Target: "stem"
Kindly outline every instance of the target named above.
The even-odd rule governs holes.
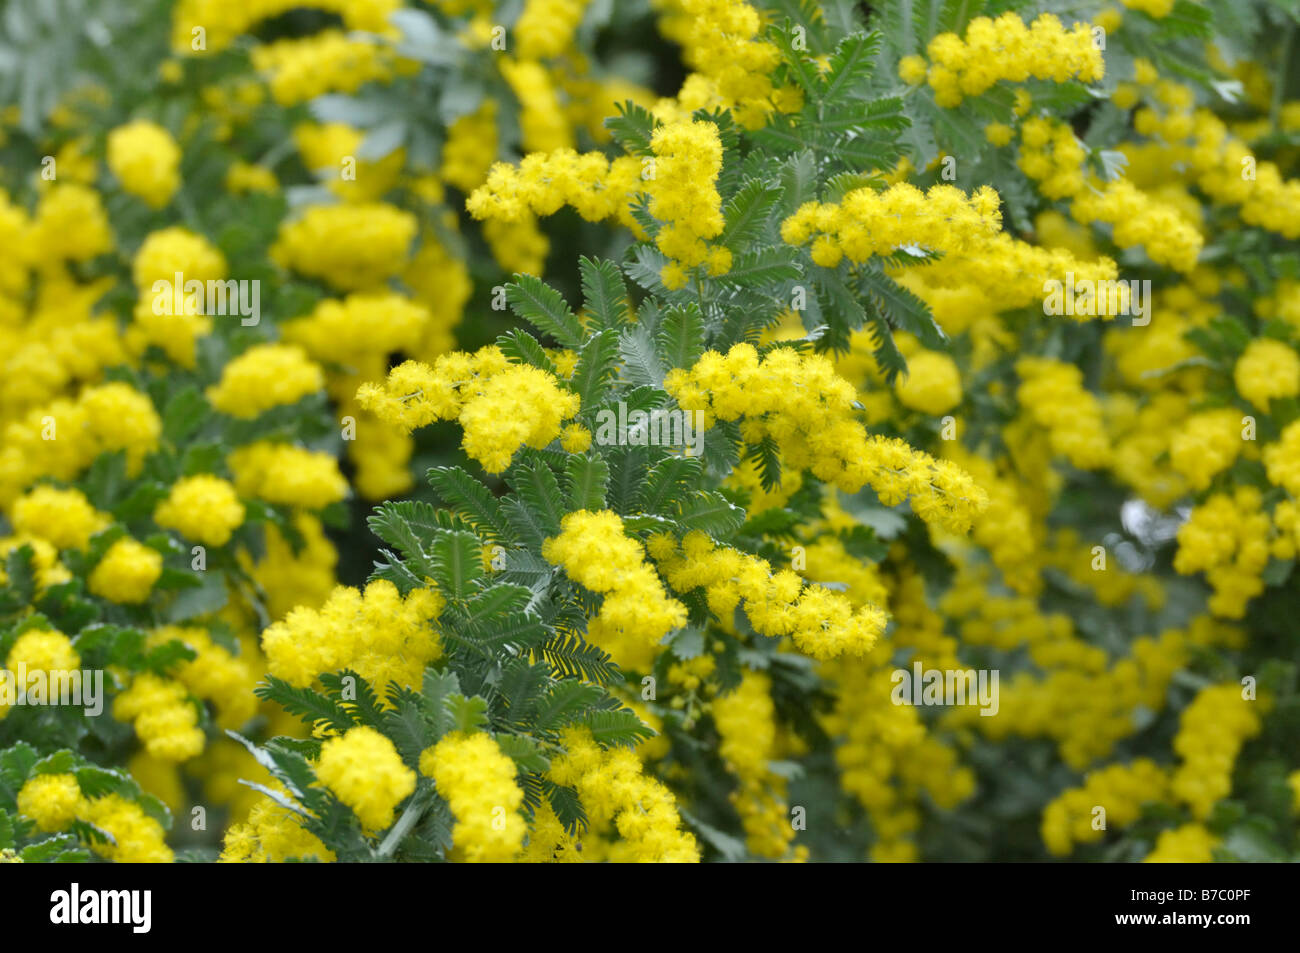
[[[400,842],[423,814],[426,804],[425,799],[417,795],[413,798],[397,822],[390,830],[378,850],[378,856],[382,858],[391,856]]]

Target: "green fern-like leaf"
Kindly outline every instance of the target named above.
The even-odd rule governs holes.
[[[550,335],[564,347],[577,348],[582,344],[585,334],[581,323],[559,292],[535,276],[518,274],[515,281],[506,285],[507,298],[516,313],[539,330]]]
[[[579,264],[581,286],[584,297],[584,307],[591,318],[594,329],[618,329],[628,323],[631,307],[626,286],[617,264],[606,259],[593,259],[580,255]]]

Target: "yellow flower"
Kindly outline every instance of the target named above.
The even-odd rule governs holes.
[[[372,831],[384,830],[393,823],[395,807],[416,789],[416,774],[403,763],[392,741],[374,729],[364,725],[352,729],[342,736],[324,741],[316,768],[317,778],[356,814],[365,829]]]
[[[441,796],[447,801],[456,820],[452,841],[456,850],[468,862],[500,862],[512,860],[519,854],[527,828],[519,810],[523,802],[523,793],[516,781],[517,770],[514,761],[504,754],[489,735],[482,733],[466,734],[457,732],[446,736],[421,754],[419,765],[421,773],[433,779]]]
[[[147,599],[162,570],[162,555],[128,536],[114,542],[89,576],[89,587],[91,592],[113,602],[128,604],[142,603]]]
[[[166,205],[180,187],[179,165],[182,152],[169,132],[157,124],[143,120],[137,120],[111,130],[108,136],[107,161],[110,169],[126,191],[140,198],[152,208],[159,209]]]
[[[228,542],[233,532],[244,521],[245,511],[232,484],[225,480],[210,474],[200,474],[183,478],[173,485],[168,496],[154,511],[154,521],[161,526],[177,530],[188,538],[207,545],[220,546]]]
[[[1269,338],[1259,338],[1251,341],[1234,366],[1234,381],[1239,393],[1257,407],[1267,412],[1273,399],[1293,397],[1300,393],[1300,359],[1293,348],[1281,341]]]
[[[42,831],[49,832],[64,830],[83,809],[83,796],[75,776],[68,774],[41,774],[27,780],[17,795],[17,804],[19,813],[33,820]]]

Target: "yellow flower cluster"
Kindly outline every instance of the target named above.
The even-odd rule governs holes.
[[[715,184],[722,167],[723,148],[715,124],[699,121],[666,123],[655,129],[650,144],[655,156],[654,174],[647,186],[650,194],[649,213],[664,223],[656,236],[656,246],[673,261],[664,267],[661,277],[667,288],[679,288],[686,284],[689,270],[706,263],[710,275],[724,274],[731,266],[731,253],[726,247],[709,247],[707,240],[720,234],[724,225],[720,198]]]
[[[1210,611],[1218,616],[1235,619],[1244,617],[1248,602],[1264,590],[1261,574],[1269,561],[1271,524],[1270,516],[1261,510],[1261,493],[1252,486],[1239,486],[1232,495],[1217,493],[1193,509],[1189,518],[1179,529],[1177,535],[1178,548],[1173,565],[1177,572],[1188,575],[1203,570],[1214,592],[1207,603]]]
[[[895,386],[899,401],[905,406],[933,416],[942,415],[959,405],[962,400],[962,386],[960,372],[954,360],[944,353],[921,349],[907,355],[908,369]]]
[[[677,99],[683,112],[720,107],[731,110],[737,122],[744,128],[755,129],[763,125],[768,115],[781,99],[771,82],[771,74],[781,60],[780,51],[772,43],[759,38],[763,28],[762,13],[742,0],[667,0],[653,5],[666,9],[660,23],[662,33],[682,47],[684,63],[695,71],[686,78]]]
[[[1000,81],[1022,83],[1032,78],[1061,83],[1076,79],[1083,82],[1099,81],[1104,75],[1103,56],[1093,41],[1090,26],[1078,22],[1068,32],[1054,15],[1042,14],[1028,26],[1014,13],[1004,13],[996,19],[976,17],[967,25],[965,39],[954,33],[938,34],[927,45],[927,55],[931,63],[925,76],[934,93],[937,105],[950,108],[961,104],[964,98],[981,95]],[[917,82],[919,65],[911,57],[900,64],[904,81]]]
[[[235,4],[222,0],[181,0],[172,12],[172,50],[179,55],[211,54],[226,49],[239,36],[247,32],[261,21],[278,16],[296,8],[306,7],[338,15],[348,29],[384,35],[392,31],[387,17],[402,5],[401,0],[248,0]],[[202,46],[195,46],[200,30],[204,41]]]
[[[947,456],[969,473],[977,485],[985,491],[988,502],[987,507],[973,519],[972,532],[973,540],[986,550],[991,560],[1001,573],[1003,582],[1017,594],[1036,594],[1042,585],[1038,551],[1039,543],[1034,516],[1018,482],[1011,475],[999,473],[999,464],[954,447],[945,450]]]
[[[405,150],[399,148],[377,161],[368,161],[357,157],[366,135],[363,131],[338,122],[320,124],[304,122],[294,126],[293,138],[306,167],[319,177],[329,190],[344,200],[354,202],[374,202],[391,189],[399,178],[406,159]]]
[[[276,243],[271,248],[271,256],[276,263],[322,281],[342,291],[373,290],[401,271],[407,261],[410,246],[417,232],[417,220],[411,213],[384,203],[358,203],[310,207],[298,220],[282,224]]]
[[[309,395],[319,392],[324,386],[324,376],[320,367],[308,358],[300,347],[283,344],[260,344],[250,348],[224,365],[219,382],[207,390],[206,396],[217,410],[242,419],[252,419],[275,407],[292,404]]]
[[[5,662],[5,667],[10,673],[17,672],[22,665],[29,672],[47,672],[47,678],[57,673],[78,671],[80,664],[80,657],[67,636],[60,632],[47,628],[34,628],[20,634],[11,647]],[[6,703],[0,703],[0,720],[7,716],[11,706]]]
[[[236,655],[224,646],[214,641],[207,629],[199,627],[163,626],[149,635],[148,644],[152,648],[174,640],[181,642],[196,653],[196,658],[179,663],[174,670],[174,678],[196,697],[213,703],[218,727],[225,729],[238,729],[257,713],[257,699],[252,691],[261,672],[260,652],[255,663],[250,663],[249,656],[257,652],[251,638],[248,643],[241,643],[241,655]]]
[[[360,726],[323,742],[315,770],[317,779],[356,814],[362,825],[368,831],[382,831],[392,824],[396,807],[416,789],[416,774],[404,764],[392,741],[372,727]]]
[[[740,685],[733,691],[714,700],[711,711],[720,737],[718,753],[731,773],[737,777],[740,786],[730,796],[740,816],[749,850],[757,856],[776,859],[785,856],[795,835],[785,798],[785,780],[768,769],[768,762],[776,757],[776,735],[775,706],[771,697],[771,679],[765,674],[746,670],[743,674]]]
[[[1113,764],[1089,773],[1080,787],[1068,789],[1049,802],[1044,810],[1041,826],[1043,840],[1049,852],[1058,856],[1068,855],[1075,845],[1091,843],[1104,839],[1107,831],[1127,827],[1139,819],[1144,804],[1162,802],[1168,795],[1169,780],[1164,769],[1149,759],[1139,758],[1128,764]],[[1096,808],[1102,808],[1105,814],[1097,813]]]
[[[217,281],[226,278],[227,264],[222,253],[205,238],[179,226],[173,226],[149,233],[132,262],[132,273],[138,296],[127,338],[134,351],[141,354],[149,344],[158,347],[172,360],[190,370],[195,366],[197,339],[211,332],[212,319],[204,313],[204,295],[189,295],[175,285],[177,273],[183,283]]]
[[[1279,440],[1265,448],[1263,455],[1269,481],[1276,486],[1285,488],[1292,497],[1300,497],[1300,420],[1289,424],[1283,431]]]
[[[464,431],[463,446],[467,454],[480,462],[489,473],[504,471],[522,445],[542,449],[560,434],[563,421],[577,414],[580,401],[547,372],[525,365],[511,364],[497,347],[489,346],[473,354],[458,351],[440,356],[432,366],[409,360],[391,371],[383,384],[363,384],[356,393],[359,405],[406,432],[441,419],[457,419]]]
[[[91,592],[113,602],[125,604],[139,604],[146,600],[162,571],[162,554],[130,537],[123,537],[112,544],[90,574],[88,584]]]
[[[152,208],[159,209],[166,205],[180,187],[179,169],[181,150],[168,131],[155,123],[137,120],[111,130],[107,140],[107,164],[125,191],[140,198]]]
[[[318,509],[346,498],[348,491],[347,481],[339,471],[338,462],[332,454],[309,450],[292,444],[259,441],[236,449],[230,454],[227,461],[233,473],[236,490],[240,496],[260,499],[267,502]]]
[[[14,245],[10,247],[24,247],[24,257],[33,264],[44,263],[54,264],[64,260],[87,261],[113,248],[113,236],[106,213],[98,193],[89,187],[73,182],[56,184],[43,193],[32,220],[25,230],[26,246]]]
[[[771,436],[788,467],[810,470],[820,479],[851,493],[869,484],[889,507],[910,498],[911,508],[922,519],[963,533],[988,503],[983,491],[957,466],[916,451],[903,442],[869,435],[854,416],[855,388],[836,374],[833,365],[823,356],[778,347],[760,359],[753,345],[737,344],[725,356],[710,350],[690,369],[674,369],[665,377],[664,388],[684,410],[704,410],[707,420],[742,420],[741,435],[751,445]]]
[[[1173,433],[1169,441],[1169,457],[1172,468],[1185,478],[1191,489],[1200,491],[1208,488],[1214,477],[1231,466],[1246,447],[1243,441],[1244,415],[1230,407],[1203,411],[1189,415]]]
[[[245,509],[240,501],[233,485],[226,480],[211,474],[197,474],[177,481],[172,487],[167,497],[154,510],[154,521],[160,526],[176,530],[189,539],[211,546],[225,546],[233,533],[244,521]]]
[[[882,609],[869,604],[856,609],[848,599],[820,585],[804,585],[802,579],[790,569],[774,573],[767,560],[731,548],[717,546],[707,534],[696,530],[683,537],[679,546],[671,536],[655,536],[649,543],[650,552],[674,590],[684,593],[703,587],[711,611],[718,619],[729,620],[737,608],[742,608],[756,632],[773,637],[791,636],[797,649],[817,659],[830,659],[843,654],[861,655],[869,651],[884,631],[888,619]]]
[[[253,47],[250,58],[254,69],[266,78],[272,96],[281,106],[294,106],[330,92],[353,93],[366,83],[390,81],[397,74],[410,71],[387,46],[369,39],[349,35],[337,29],[327,29],[307,37],[282,39]]]
[[[1124,143],[1120,149],[1129,159],[1128,176],[1140,184],[1154,186],[1180,180],[1197,186],[1217,204],[1239,206],[1242,223],[1259,227],[1293,240],[1300,236],[1300,180],[1284,178],[1276,162],[1259,161],[1243,140],[1231,135],[1225,123],[1207,109],[1194,110],[1195,96],[1189,87],[1163,80],[1155,85],[1155,97],[1164,111],[1163,115],[1150,103],[1133,115],[1137,133],[1154,138],[1150,143]]]
[[[498,154],[499,146],[497,127],[498,106],[496,100],[488,98],[473,112],[460,117],[449,126],[443,148],[440,174],[446,182],[468,195],[485,182]],[[534,0],[534,4],[543,9],[547,5],[545,0]]]
[[[330,862],[336,859],[334,853],[314,835],[301,826],[300,816],[267,797],[262,797],[251,809],[246,822],[233,824],[227,829],[220,861],[226,863],[271,862],[276,863],[292,860]],[[269,785],[283,795],[288,795],[277,781]]]
[[[1188,823],[1174,829],[1161,832],[1152,851],[1142,862],[1147,863],[1213,863],[1213,850],[1221,841],[1200,823]],[[1168,0],[1148,0],[1154,7],[1157,3],[1164,5]]]
[[[1082,469],[1095,469],[1105,466],[1109,460],[1111,452],[1100,403],[1083,385],[1083,375],[1078,367],[1049,358],[1027,357],[1016,361],[1015,369],[1021,380],[1015,396],[1023,412],[1038,426],[1047,431],[1053,453],[1066,457],[1072,464]]]
[[[625,748],[602,750],[585,729],[567,729],[562,738],[563,755],[552,761],[548,774],[553,782],[575,788],[587,813],[589,824],[595,833],[616,831],[621,839],[609,845],[607,859],[613,862],[699,862],[699,849],[692,834],[681,829],[681,821],[672,792],[659,781],[644,775],[641,763],[633,752]]]
[[[199,717],[196,705],[192,702],[186,689],[180,682],[146,672],[135,677],[128,689],[117,696],[113,706],[113,716],[118,720],[134,722],[136,734],[152,757],[170,761],[183,761],[198,755],[204,747],[204,733],[198,726]]]
[[[433,621],[442,611],[442,598],[432,589],[416,589],[403,598],[392,583],[381,579],[370,582],[363,592],[351,587],[336,587],[319,610],[301,606],[292,609],[285,618],[266,629],[261,638],[271,674],[302,688],[311,685],[319,675],[349,668],[363,677],[382,697],[391,681],[406,687],[421,686],[425,666],[441,656],[441,645]]]
[[[125,450],[128,476],[137,476],[146,455],[156,449],[163,425],[149,397],[125,383],[114,382],[84,389],[76,399],[58,398],[23,414],[8,423],[0,443],[0,506],[6,506],[40,477],[73,480],[102,453]]]
[[[1142,246],[1152,261],[1184,273],[1194,269],[1204,241],[1199,231],[1176,206],[1154,199],[1125,178],[1107,183],[1100,191],[1085,188],[1075,197],[1071,207],[1071,214],[1078,222],[1101,222],[1111,225],[1114,244],[1124,248]]]
[[[975,249],[999,232],[1001,222],[997,192],[984,185],[969,196],[950,185],[935,185],[925,192],[907,183],[897,183],[880,192],[867,186],[847,192],[839,203],[806,202],[781,224],[781,236],[786,243],[800,246],[812,241],[813,262],[833,269],[845,255],[853,262],[863,262],[872,257],[891,254],[900,246],[911,244],[952,254]]]
[[[1182,760],[1171,779],[1171,793],[1180,801],[1187,804],[1195,818],[1205,821],[1216,803],[1231,793],[1233,767],[1243,742],[1260,732],[1263,723],[1255,708],[1262,702],[1243,698],[1243,686],[1234,682],[1203,688],[1181,714],[1178,733],[1172,747]]]
[[[513,760],[503,753],[491,736],[481,732],[470,734],[457,732],[444,737],[420,755],[419,772],[433,779],[441,796],[448,802],[456,822],[452,836],[454,852],[468,862],[500,863],[514,860],[521,851],[528,825],[518,811],[523,802],[523,793],[516,780],[517,769]]]
[[[9,515],[16,533],[36,536],[46,540],[58,549],[85,549],[92,535],[110,526],[111,518],[106,514],[99,512],[78,489],[59,489],[46,485],[40,485],[15,501]]]
[[[582,19],[589,0],[527,0],[514,28],[518,41],[519,56],[526,60],[536,60],[560,56],[571,48],[574,33]]]
[[[303,347],[315,360],[341,364],[373,364],[372,358],[381,360],[391,352],[417,349],[432,319],[429,309],[399,294],[352,294],[343,299],[322,299],[307,316],[288,322],[281,327],[284,340]]]
[[[1017,165],[1026,175],[1037,183],[1039,191],[1048,198],[1057,199],[1075,196],[1084,191],[1088,184],[1082,168],[1088,154],[1070,124],[1045,117],[1034,116],[1025,120],[1021,127],[1021,141]]]
[[[1273,399],[1300,396],[1300,358],[1289,344],[1272,338],[1257,338],[1249,343],[1234,367],[1234,381],[1238,393],[1263,411],[1268,412]]]
[[[173,859],[172,851],[165,844],[163,827],[136,803],[117,794],[87,799],[82,793],[77,779],[72,774],[44,774],[29,779],[18,792],[18,811],[32,819],[42,831],[50,832],[63,831],[76,819],[92,824],[111,835],[112,840],[90,840],[89,847],[108,860],[120,863],[170,863]]]
[[[493,163],[484,183],[471,193],[465,207],[475,219],[505,222],[529,221],[533,215],[551,215],[566,205],[571,206],[587,221],[615,218],[639,233],[639,227],[628,209],[629,200],[636,192],[644,190],[641,162],[636,157],[623,156],[610,160],[598,152],[580,154],[571,149],[560,149],[549,153],[529,153],[516,167],[503,162]]]
[[[573,147],[575,143],[572,130],[559,101],[558,93],[549,71],[539,62],[502,57],[500,64],[501,73],[520,104],[519,124],[522,147],[528,152],[545,152]]]
[[[653,663],[655,648],[666,635],[685,624],[688,615],[684,606],[669,597],[653,567],[646,563],[643,545],[625,534],[621,518],[615,512],[578,510],[563,517],[560,535],[546,540],[541,553],[549,562],[563,567],[569,577],[586,588],[605,595],[598,614],[588,622],[587,638],[610,653],[618,665],[647,672]]]

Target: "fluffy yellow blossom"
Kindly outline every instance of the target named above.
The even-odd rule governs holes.
[[[1114,764],[1089,773],[1080,787],[1068,789],[1048,803],[1043,813],[1041,829],[1044,842],[1050,852],[1059,856],[1069,854],[1074,844],[1092,843],[1104,839],[1107,830],[1121,829],[1138,821],[1144,803],[1161,802],[1167,796],[1168,778],[1164,770],[1150,759],[1140,758],[1129,764]],[[1105,817],[1102,827],[1094,827],[1097,817]],[[1103,808],[1105,815],[1098,815],[1096,808]]]
[[[47,679],[57,673],[78,671],[81,660],[70,639],[60,632],[47,628],[34,628],[24,632],[15,640],[9,650],[4,667],[10,673],[17,673],[25,669],[28,673],[47,672]],[[24,691],[33,688],[32,684],[19,685],[17,674],[10,674],[9,678],[11,688]],[[11,706],[6,702],[0,704],[0,720],[7,715]]]
[[[1220,408],[1191,415],[1171,437],[1169,448],[1170,460],[1174,470],[1186,477],[1191,487],[1196,490],[1206,489],[1215,476],[1232,465],[1243,449],[1243,422],[1241,413],[1231,408]]]
[[[594,832],[617,832],[621,840],[610,846],[608,859],[615,862],[699,862],[699,849],[691,833],[681,830],[681,821],[673,795],[661,782],[645,776],[640,762],[634,753],[624,747],[603,751],[586,730],[570,729],[562,737],[565,755],[552,761],[549,773],[553,782],[576,788]]]
[[[205,733],[198,727],[199,715],[185,688],[180,682],[147,672],[137,676],[126,691],[122,692],[114,701],[113,716],[119,720],[134,722],[135,731],[151,757],[169,761],[183,761],[198,755],[203,749]]]
[[[10,517],[15,531],[20,534],[29,534],[43,538],[59,549],[85,549],[92,535],[108,527],[111,521],[107,514],[99,512],[78,489],[59,489],[42,484],[14,502]]]
[[[561,149],[548,153],[530,153],[515,167],[503,162],[493,163],[484,183],[472,192],[466,202],[466,209],[477,219],[492,222],[529,223],[534,215],[550,215],[567,205],[572,207],[587,221],[615,218],[639,235],[640,230],[629,209],[629,202],[636,193],[648,189],[642,178],[642,164],[636,157],[624,156],[611,160],[599,152],[580,154],[571,149]]]
[[[718,547],[706,534],[696,531],[687,534],[678,545],[669,535],[652,538],[650,551],[674,590],[683,593],[702,586],[711,611],[720,619],[730,619],[736,608],[742,607],[756,632],[771,637],[790,636],[800,651],[822,660],[844,655],[862,655],[870,651],[884,631],[887,619],[883,610],[871,604],[855,607],[849,599],[818,584],[805,586],[799,576],[789,569],[773,573],[771,565],[765,560],[728,547]]]
[[[358,726],[342,736],[324,741],[315,769],[318,779],[347,806],[352,809],[366,830],[382,831],[392,824],[396,807],[416,789],[416,773],[404,764],[392,741],[369,726]]]
[[[154,584],[162,572],[162,555],[155,550],[129,537],[124,537],[114,542],[91,573],[88,583],[91,592],[113,602],[128,604],[142,603],[148,598]]]
[[[1172,775],[1171,792],[1179,800],[1187,804],[1197,820],[1205,820],[1217,802],[1231,794],[1233,766],[1243,743],[1261,731],[1262,723],[1258,712],[1259,700],[1243,698],[1243,687],[1232,682],[1203,688],[1181,714],[1178,733],[1172,747],[1183,761]]]
[[[650,194],[649,213],[664,223],[656,237],[657,246],[672,262],[661,275],[667,288],[677,288],[685,283],[684,269],[691,269],[707,262],[709,274],[725,273],[731,266],[731,253],[724,248],[710,247],[706,241],[721,234],[723,222],[720,197],[714,184],[722,166],[722,147],[716,125],[701,121],[671,123],[657,127],[649,143],[656,157],[654,175],[647,187]]]
[[[1297,396],[1300,392],[1300,358],[1292,347],[1281,341],[1269,338],[1259,338],[1252,341],[1238,359],[1234,369],[1234,380],[1238,392],[1258,408],[1267,412],[1273,399]]]
[[[962,399],[962,390],[960,373],[955,362],[949,355],[938,352],[922,350],[908,356],[908,371],[895,385],[899,401],[908,407],[935,416],[941,415],[960,404]]]
[[[211,546],[221,546],[228,542],[234,530],[242,524],[246,514],[233,485],[223,479],[210,474],[198,474],[177,481],[172,487],[168,496],[154,511],[154,520],[161,526],[176,530],[189,539]]]
[[[367,680],[382,697],[390,682],[409,687],[421,686],[425,666],[441,656],[441,644],[433,622],[442,609],[442,600],[433,589],[416,589],[403,598],[391,582],[377,579],[366,586],[364,593],[351,587],[337,587],[319,610],[300,606],[263,632],[262,641],[271,674],[302,687],[309,686],[320,675],[350,668]]]
[[[521,851],[527,825],[518,811],[523,802],[523,793],[516,780],[517,770],[514,761],[504,754],[489,735],[482,733],[468,734],[457,732],[446,736],[421,754],[419,765],[421,773],[434,779],[439,794],[448,802],[456,822],[452,837],[455,852],[469,862],[502,862],[514,859]]]
[[[348,34],[336,29],[326,29],[305,37],[287,38],[255,46],[249,55],[254,69],[265,78],[272,97],[281,106],[293,106],[327,93],[353,93],[369,82],[390,82],[395,75],[411,72],[409,62],[398,60],[387,45],[368,38]]]
[[[611,511],[591,512],[582,509],[564,516],[561,534],[545,541],[542,552],[547,561],[562,566],[571,579],[588,589],[605,595],[598,615],[588,623],[587,637],[611,653],[617,663],[639,670],[649,670],[655,647],[665,635],[686,623],[686,608],[668,596],[658,576],[645,559],[642,544],[625,535],[621,518]]]
[[[357,291],[374,289],[401,270],[408,258],[410,246],[417,232],[417,221],[411,213],[383,203],[361,203],[329,206],[311,206],[300,218],[283,224],[270,255],[282,266],[319,279],[340,290]]]
[[[411,360],[392,370],[383,385],[365,384],[356,392],[359,405],[406,432],[440,419],[457,419],[464,430],[463,448],[490,473],[505,471],[517,451],[524,445],[540,449],[560,435],[562,422],[577,414],[580,398],[566,390],[547,372],[525,365],[510,364],[497,347],[487,347],[474,354],[457,352],[439,357],[432,366]]]
[[[33,820],[43,832],[52,832],[65,830],[83,808],[84,800],[76,777],[70,774],[40,774],[26,781],[17,796],[17,804],[19,813]]]
[[[99,194],[91,188],[74,182],[56,184],[43,193],[26,235],[25,257],[34,262],[56,262],[61,260],[86,261],[110,250],[113,246],[113,234]]]
[[[324,385],[324,376],[319,366],[309,359],[300,347],[281,344],[262,344],[250,348],[226,364],[218,384],[208,389],[207,395],[215,409],[239,418],[251,419],[274,407],[294,403],[306,396],[320,391]]]
[[[729,770],[741,783],[730,799],[741,817],[749,849],[759,857],[779,858],[785,855],[795,834],[785,799],[785,780],[768,769],[768,762],[776,759],[776,711],[771,696],[771,680],[766,674],[746,670],[737,689],[714,700],[712,712],[720,737],[719,754]]]
[[[85,801],[78,817],[105,831],[112,837],[112,841],[91,841],[91,849],[109,861],[120,863],[172,863],[175,857],[165,841],[165,832],[159,822],[144,811],[139,804],[118,794],[109,794]]]
[[[950,107],[959,106],[965,97],[981,95],[1001,80],[1022,83],[1031,78],[1051,80],[1060,84],[1075,78],[1086,83],[1100,80],[1104,74],[1103,57],[1092,41],[1090,26],[1077,22],[1068,33],[1054,14],[1042,14],[1028,26],[1014,13],[1004,13],[996,19],[976,16],[967,26],[964,39],[953,33],[942,33],[930,40],[926,51],[930,62],[927,78],[939,106]],[[918,66],[909,63],[908,71],[914,73]]]
[[[314,835],[301,826],[300,815],[285,808],[268,797],[263,797],[251,807],[246,822],[233,824],[226,832],[223,851],[219,859],[222,863],[276,863],[292,860],[329,862],[335,860],[335,854]],[[288,794],[277,781],[268,785],[283,795]]]
[[[1083,469],[1094,469],[1107,464],[1111,453],[1100,404],[1092,393],[1084,388],[1082,372],[1076,366],[1046,358],[1023,358],[1016,363],[1016,370],[1022,381],[1017,391],[1017,399],[1023,411],[1039,426],[1047,431],[1053,452],[1064,456],[1074,465]]]
[[[704,410],[706,426],[714,420],[741,420],[741,436],[751,444],[771,436],[789,468],[810,470],[815,476],[851,494],[869,484],[885,504],[892,506],[908,498],[917,516],[963,533],[975,515],[988,504],[984,492],[956,465],[917,452],[900,441],[869,435],[854,415],[855,388],[835,373],[833,365],[823,356],[778,347],[760,359],[753,345],[737,344],[725,356],[710,350],[690,369],[674,369],[665,377],[664,388],[684,410]]]
[[[181,150],[169,132],[157,124],[143,120],[137,120],[114,129],[109,133],[107,143],[107,164],[125,191],[140,198],[152,208],[159,209],[166,205],[180,187],[179,169]]]
[[[1206,827],[1198,823],[1189,823],[1174,829],[1161,832],[1152,851],[1142,862],[1147,863],[1209,863],[1213,861],[1213,850],[1219,843],[1219,838],[1215,837]]]
[[[319,509],[345,498],[348,492],[347,482],[339,470],[337,461],[332,454],[313,451],[291,444],[260,441],[234,450],[228,458],[237,492],[241,497],[252,497],[275,503]]]

